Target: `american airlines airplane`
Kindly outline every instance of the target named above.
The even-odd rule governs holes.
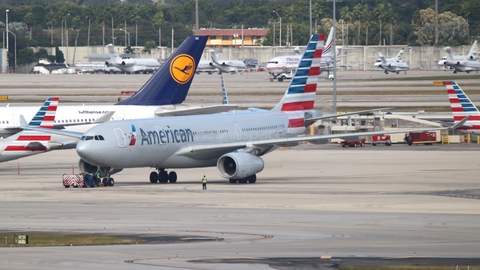
[[[477,74],[480,69],[480,62],[475,60],[473,60],[473,54],[465,59],[466,58],[460,59],[459,59],[458,55],[457,57],[452,54],[451,49],[450,47],[445,47],[446,57],[448,59],[443,61],[443,65],[448,66],[449,66],[454,69],[453,73],[462,72],[470,73],[472,71],[477,71]],[[442,63],[442,60],[440,60],[439,65],[441,61]]]
[[[132,74],[139,73],[154,73],[161,66],[158,60],[154,58],[121,58],[115,50],[113,44],[108,44],[107,46],[110,56],[110,60],[105,62],[107,67],[115,67],[121,70],[126,73]]]
[[[404,71],[405,74],[410,69],[409,65],[405,62],[401,60],[402,55],[403,56],[404,51],[405,50],[401,49],[395,58],[385,58],[383,54],[380,52],[378,53],[380,58],[380,59],[376,60],[375,65],[373,66],[378,67],[383,69],[385,74],[388,74],[388,72],[394,72],[398,75],[400,71]]]
[[[0,162],[3,162],[42,153],[58,146],[50,143],[52,135],[50,135],[36,131],[24,130],[13,135],[7,138],[0,138]],[[53,128],[57,108],[59,99],[58,97],[49,97],[39,109],[28,125],[32,127]],[[22,126],[26,126],[26,123],[22,124]],[[21,119],[22,123],[24,120],[22,117]],[[70,142],[73,139],[69,138]]]
[[[99,170],[104,177],[104,183],[114,183],[111,174],[124,168],[151,167],[157,170],[150,173],[149,179],[151,183],[177,182],[177,175],[175,171],[167,172],[167,169],[180,168],[192,168],[216,166],[219,174],[231,183],[256,183],[256,174],[263,170],[264,162],[260,156],[268,153],[282,146],[294,146],[303,141],[317,142],[324,139],[358,136],[378,135],[383,132],[371,132],[309,136],[299,136],[314,122],[319,119],[337,117],[343,115],[323,116],[321,112],[314,109],[314,105],[323,47],[324,35],[315,34],[311,38],[294,77],[281,101],[271,110],[252,109],[245,111],[233,111],[220,114],[114,121],[100,124],[84,133],[68,133],[72,137],[81,138],[76,149],[81,158],[80,163],[83,168],[95,171]],[[410,130],[400,130],[390,133],[401,133],[426,129],[412,129]],[[47,130],[52,133],[65,133],[59,130]],[[437,130],[445,128],[433,128],[429,130]]]
[[[280,82],[286,79],[291,79],[301,59],[302,55],[289,55],[285,56],[281,56],[275,57],[268,61],[266,68],[269,74],[273,77],[272,81],[276,79]],[[323,54],[321,62],[321,70],[328,69],[330,64],[332,63],[333,53],[332,49],[333,47],[333,27],[331,27]]]
[[[473,134],[480,134],[480,112],[475,105],[455,81],[445,81],[444,83],[447,89],[448,96],[455,124],[457,124],[461,121],[470,116],[468,120],[461,127],[457,128],[458,132]]]

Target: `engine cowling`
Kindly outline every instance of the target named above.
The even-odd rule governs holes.
[[[96,173],[98,169],[98,166],[91,164],[82,159],[80,159],[78,164],[79,166],[80,171],[84,173],[86,172],[91,173]],[[109,172],[110,175],[112,175],[119,172],[123,170],[124,169],[114,169],[101,167],[100,170],[102,172]]]
[[[121,63],[122,66],[126,66],[127,67],[132,66],[136,64],[136,61],[132,59],[124,59]]]
[[[220,175],[225,178],[230,179],[241,179],[255,174],[262,171],[264,167],[264,161],[260,157],[247,153],[241,153],[235,152],[226,154],[220,157],[217,162],[217,169]]]

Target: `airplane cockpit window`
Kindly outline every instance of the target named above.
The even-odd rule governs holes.
[[[379,59],[375,61],[377,62],[375,63],[380,62],[382,61]]]

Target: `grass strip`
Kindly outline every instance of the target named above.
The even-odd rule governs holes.
[[[65,234],[43,233],[28,233],[29,242],[28,246],[68,246],[105,245],[121,245],[142,244],[146,242],[146,240],[128,237],[94,234]],[[14,232],[9,233],[0,233],[0,247],[23,246],[14,244]]]

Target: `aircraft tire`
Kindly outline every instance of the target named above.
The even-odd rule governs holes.
[[[149,178],[151,183],[154,184],[152,183],[157,183],[158,181],[158,173],[156,172],[152,172],[151,171],[150,176]]]
[[[114,186],[115,182],[113,178],[108,178],[108,186]]]
[[[159,183],[167,183],[168,181],[168,173],[165,171],[161,171],[159,174]]]
[[[233,184],[237,183],[237,179],[229,179],[229,182]]]
[[[102,181],[103,186],[107,186],[107,181],[108,179],[107,178],[103,178]]]
[[[177,179],[177,175],[175,171],[171,171],[168,175],[168,179],[170,183],[176,183]]]
[[[238,183],[244,184],[247,183],[247,178],[241,178],[243,179],[238,179]]]
[[[249,177],[248,178],[248,182],[252,184],[256,182],[256,174],[252,175]]]

